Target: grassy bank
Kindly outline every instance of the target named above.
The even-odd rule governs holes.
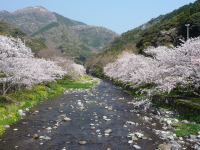
[[[69,88],[84,89],[88,89],[93,87],[97,82],[97,81],[92,80],[92,78],[88,76],[81,76],[77,79],[69,79],[65,78],[61,80],[57,81],[47,82],[42,85],[38,85],[36,86],[32,89],[25,89],[22,91],[17,91],[14,93],[10,93],[5,96],[6,97],[0,96],[0,137],[2,136],[5,131],[6,127],[6,125],[11,125],[18,121],[21,117],[19,113],[17,111],[21,109],[24,110],[31,107],[35,106],[42,101],[45,101],[46,99],[55,97],[62,94],[64,90],[71,89]]]

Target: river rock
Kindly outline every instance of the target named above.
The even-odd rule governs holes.
[[[111,119],[103,119],[106,121],[111,121]]]
[[[178,137],[180,138],[178,139],[182,141],[184,139],[182,137]]]
[[[7,128],[10,128],[10,125],[6,125],[3,127]]]
[[[199,135],[195,138],[200,139],[200,135]]]
[[[153,123],[152,126],[156,126],[156,123]]]
[[[45,140],[51,140],[51,138],[47,136],[41,136],[38,138]]]
[[[172,124],[171,120],[167,120],[166,124],[167,122],[167,126],[168,125]]]
[[[180,121],[183,123],[189,123],[189,121],[185,120]]]
[[[108,111],[112,111],[113,109],[111,105],[109,108],[108,106]]]
[[[99,130],[98,128],[96,131],[97,133],[101,131]]]
[[[38,139],[40,137],[36,134],[34,134],[33,137],[33,139]]]
[[[131,121],[127,121],[126,124],[133,125],[135,125],[135,123]]]
[[[182,146],[180,144],[173,140],[171,140],[168,144],[171,148],[176,149],[178,149]]]
[[[107,116],[103,116],[103,119],[107,119]]]
[[[108,129],[104,131],[106,135],[107,134],[109,134],[113,131],[110,129]]]
[[[138,132],[135,133],[135,134],[138,138],[142,138],[144,135]]]
[[[88,142],[84,141],[79,141],[80,146],[81,145],[84,145]]]
[[[23,125],[27,125],[29,123],[27,122],[22,122]]]
[[[157,147],[161,150],[170,150],[170,149],[169,145],[163,144],[161,144]]]
[[[94,130],[96,128],[93,126],[92,125],[91,130]]]
[[[34,115],[35,115],[38,113],[36,112],[31,113]]]
[[[128,143],[131,144],[133,143],[133,140],[129,140]]]
[[[179,122],[179,120],[177,119],[173,119],[172,122],[174,124]]]
[[[133,141],[137,141],[139,139],[137,138],[133,135],[132,138]]]
[[[191,141],[195,141],[196,140],[196,136],[194,135],[189,135],[189,140]]]
[[[53,128],[49,127],[47,128],[45,129],[47,130],[51,130]]]
[[[148,138],[144,136],[142,138],[143,140],[147,140]]]
[[[145,121],[149,121],[150,118],[146,116],[144,116],[143,119]]]
[[[141,147],[137,145],[133,145],[133,148],[137,149],[141,149]]]
[[[67,117],[66,117],[62,120],[65,121],[70,121],[71,119]]]
[[[23,110],[18,110],[18,112],[20,115],[21,116],[25,116],[27,114],[23,113]]]

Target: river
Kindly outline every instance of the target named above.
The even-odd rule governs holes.
[[[112,150],[127,150],[131,149],[154,150],[160,145],[158,144],[167,143],[166,139],[162,139],[152,131],[153,129],[160,130],[162,127],[158,120],[153,118],[151,121],[145,121],[141,118],[145,116],[152,117],[153,114],[149,112],[134,112],[134,107],[126,102],[133,101],[134,97],[108,81],[101,80],[101,82],[93,88],[84,92],[65,94],[58,97],[47,100],[35,107],[30,109],[20,121],[8,128],[0,141],[0,150],[11,150],[15,149],[20,150]],[[138,132],[142,134],[142,137],[137,140],[129,141],[133,138],[129,134]],[[34,139],[32,135],[36,134],[40,137]],[[70,117],[71,120],[67,121]]]

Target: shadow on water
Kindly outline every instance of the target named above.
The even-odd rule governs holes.
[[[139,117],[136,113],[130,112],[133,108],[133,106],[126,103],[134,98],[129,94],[119,89],[111,83],[107,81],[103,81],[93,89],[88,92],[75,93],[64,95],[48,100],[31,109],[19,122],[7,129],[0,142],[0,150],[11,150],[15,149],[24,150],[59,150],[63,149],[72,150],[103,150],[108,148],[123,150],[134,149],[132,145],[136,144],[140,146],[142,150],[153,150],[157,148],[157,146],[165,141],[161,139],[153,133],[152,128],[161,129],[162,127],[157,120],[152,120],[158,125],[154,126],[151,126],[151,122],[145,122],[141,119],[144,115],[148,115],[148,113],[140,113]],[[144,140],[140,139],[132,144],[128,144],[128,141],[132,139],[126,136],[130,133],[139,131],[143,133],[148,139]],[[32,138],[34,134],[38,134],[40,136],[47,137],[47,139],[34,139]],[[138,126],[132,125],[126,125],[126,121],[131,121],[139,124]],[[108,129],[112,129],[112,131],[109,135],[105,135],[104,131]],[[88,142],[84,145],[79,144],[79,140]],[[71,118],[71,121],[62,121],[66,117]],[[112,105],[112,110],[105,109],[106,106],[111,107]],[[106,122],[103,116],[108,118]],[[55,125],[58,129],[54,129]],[[14,129],[19,129],[16,131],[12,130]],[[37,113],[34,111],[40,111]],[[95,124],[92,126],[89,124]]]

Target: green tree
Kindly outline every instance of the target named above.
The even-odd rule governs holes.
[[[190,30],[190,35],[191,37],[195,37],[200,36],[200,23],[199,25],[200,19],[200,12],[193,14],[187,21],[188,24],[190,24],[190,29],[189,32]]]

